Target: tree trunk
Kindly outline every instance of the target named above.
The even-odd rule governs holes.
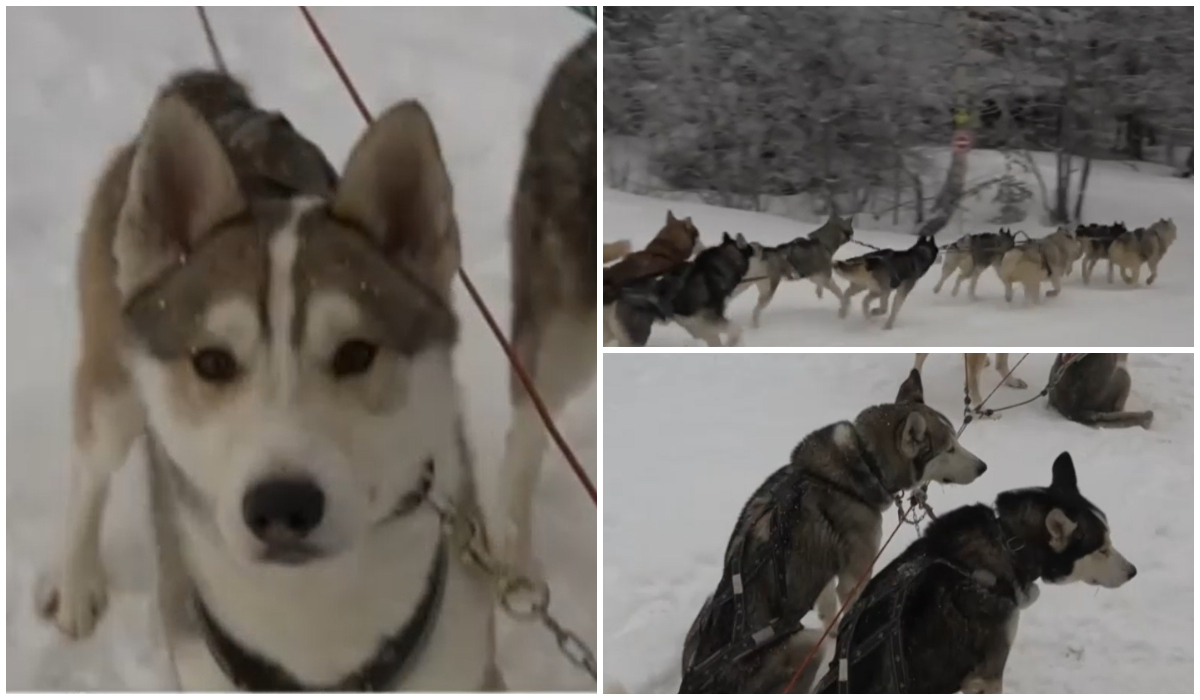
[[[922,183],[919,174],[915,173],[910,173],[913,180],[915,195],[915,204],[916,208],[915,217],[915,222],[919,224],[924,221],[924,213],[923,200],[924,200]]]
[[[1091,156],[1085,156],[1074,212],[1073,220],[1079,223],[1082,219],[1082,210],[1085,192],[1088,182],[1092,160]]]

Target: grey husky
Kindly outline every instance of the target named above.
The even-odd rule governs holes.
[[[834,268],[837,273],[850,282],[841,299],[839,316],[843,318],[847,315],[852,297],[863,290],[867,292],[862,302],[862,310],[865,318],[888,314],[889,301],[894,289],[895,299],[883,329],[891,329],[903,303],[916,284],[926,273],[937,258],[938,250],[933,236],[921,236],[913,246],[905,250],[883,249],[845,260],[834,262]],[[870,301],[880,298],[880,306],[870,310]]]
[[[1010,229],[1002,229],[997,233],[968,234],[946,248],[941,277],[932,290],[937,294],[950,276],[956,272],[958,276],[951,291],[951,296],[957,296],[962,282],[969,279],[968,294],[971,300],[977,300],[976,287],[979,279],[983,272],[990,267],[998,270],[1000,262],[1004,255],[1015,246],[1015,238]]]
[[[1051,379],[1061,374],[1049,391],[1049,405],[1069,420],[1096,427],[1149,427],[1153,419],[1153,411],[1126,412],[1125,405],[1131,389],[1131,379],[1126,366],[1128,354],[1090,353],[1074,358],[1059,353],[1050,372]]]
[[[512,260],[512,342],[515,351],[551,413],[557,415],[595,376],[597,342],[596,323],[597,212],[596,187],[597,132],[596,121],[597,40],[594,32],[581,41],[556,67],[535,111],[529,131],[511,214]],[[528,394],[514,374],[511,385],[512,423],[508,433],[503,468],[508,525],[502,535],[503,556],[512,564],[523,568],[531,563],[532,504],[548,436]]]
[[[1113,547],[1105,514],[1079,492],[1072,458],[1064,451],[1053,463],[1051,486],[1001,492],[993,507],[981,504],[961,507],[938,516],[919,538],[869,582],[859,599],[840,621],[834,656],[815,693],[1003,693],[1003,673],[1018,627],[1020,611],[1038,600],[1038,579],[1052,585],[1076,582],[1117,589],[1137,575],[1136,568]]]
[[[98,544],[109,484],[138,437],[146,436],[161,619],[183,690],[471,690],[497,687],[493,633],[494,597],[487,582],[466,567],[445,534],[433,497],[478,520],[477,496],[452,358],[459,330],[449,291],[460,257],[451,186],[431,119],[417,102],[402,102],[381,113],[354,146],[339,179],[317,148],[277,114],[261,112],[238,81],[218,73],[196,71],[172,80],[155,99],[136,139],[118,150],[100,177],[86,217],[79,254],[80,352],[75,374],[72,478],[64,552],[38,587],[39,610],[70,638],[90,635],[106,606],[109,588]]]
[[[753,249],[741,233],[731,237],[726,231],[719,245],[704,249],[691,261],[672,269],[662,276],[621,287],[605,284],[604,303],[609,315],[609,324],[621,345],[644,345],[654,323],[676,322],[693,336],[712,346],[737,345],[743,329],[725,316],[725,309],[736,287],[745,276]],[[722,333],[728,337],[722,342]]]
[[[1097,263],[1101,260],[1108,260],[1107,280],[1111,284],[1114,280],[1114,264],[1109,256],[1110,244],[1127,231],[1123,222],[1117,222],[1111,225],[1095,224],[1079,225],[1076,229],[1076,237],[1082,247],[1081,275],[1085,285],[1090,283],[1091,275]]]
[[[958,442],[953,427],[944,415],[924,404],[920,375],[914,368],[901,386],[895,402],[868,407],[852,421],[841,421],[812,432],[793,450],[789,464],[775,472],[755,491],[739,515],[725,553],[723,574],[715,592],[706,602],[686,636],[682,658],[683,678],[679,692],[742,693],[779,692],[821,632],[804,628],[800,621],[815,605],[823,624],[831,624],[841,601],[852,601],[854,585],[868,577],[882,537],[882,515],[899,493],[934,482],[968,484],[983,474],[987,466]]]
[[[837,250],[853,237],[853,217],[843,219],[832,213],[826,223],[811,233],[780,245],[768,247],[755,243],[751,244],[754,250],[746,276],[746,280],[734,291],[734,298],[753,285],[758,289],[758,300],[752,314],[751,326],[757,328],[761,313],[771,301],[781,280],[810,279],[815,284],[818,298],[822,297],[823,289],[828,289],[841,301],[842,293],[832,278],[833,257]]]
[[[1150,273],[1146,281],[1146,285],[1152,285],[1157,278],[1158,266],[1177,236],[1176,227],[1172,219],[1161,219],[1147,228],[1124,233],[1114,240],[1109,249],[1110,266],[1115,264],[1121,271],[1122,278],[1128,285],[1137,286],[1142,264],[1147,265]]]
[[[1023,285],[1026,302],[1041,303],[1041,284],[1048,281],[1052,288],[1045,293],[1047,298],[1057,297],[1062,288],[1062,278],[1071,273],[1073,263],[1083,255],[1083,245],[1066,227],[1059,227],[1055,232],[1043,238],[1022,242],[1003,255],[997,273],[1005,287],[1005,301],[1012,302],[1014,294],[1014,283]]]

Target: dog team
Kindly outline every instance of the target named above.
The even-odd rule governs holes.
[[[1022,611],[1038,600],[1038,582],[1117,588],[1136,576],[1137,568],[1114,548],[1105,513],[1081,493],[1072,456],[1063,451],[1050,466],[1050,485],[999,492],[993,504],[968,505],[940,514],[906,550],[873,576],[873,563],[881,544],[883,515],[904,492],[919,493],[930,483],[967,485],[984,476],[989,466],[962,444],[950,419],[925,403],[920,369],[926,358],[921,355],[892,402],[864,408],[853,420],[842,420],[812,432],[794,448],[786,465],[769,476],[744,505],[726,547],[721,579],[687,631],[683,647],[681,692],[740,693],[812,692],[829,693],[1002,693],[1005,667]],[[1058,355],[1050,374],[1049,404],[1068,419],[1099,426],[1148,426],[1153,414],[1124,411],[1130,383],[1124,354]],[[986,355],[965,356],[974,401]],[[833,648],[826,672],[819,670],[818,650]],[[805,627],[801,619],[815,609],[819,628]],[[1007,357],[999,354],[996,364],[1008,380]]]
[[[417,101],[403,101],[380,113],[355,144],[341,173],[281,114],[260,108],[240,81],[220,72],[197,70],[177,75],[159,90],[136,137],[111,157],[90,200],[80,246],[78,285],[82,334],[74,380],[72,484],[63,551],[38,586],[37,607],[66,637],[89,637],[105,610],[110,591],[99,543],[109,484],[139,438],[145,438],[158,571],[157,603],[180,687],[185,690],[500,690],[506,686],[495,661],[495,582],[469,565],[466,548],[497,547],[495,558],[519,570],[529,565],[532,497],[547,436],[522,385],[512,383],[512,420],[503,461],[507,528],[487,537],[453,357],[461,333],[451,289],[462,256],[450,180],[431,115]],[[557,64],[532,114],[509,218],[512,252],[512,343],[553,415],[592,379],[596,365],[597,149],[597,43],[594,31]]]
[[[604,245],[604,345],[645,346],[654,324],[673,322],[709,346],[736,345],[743,329],[724,313],[729,302],[753,285],[759,292],[749,325],[755,328],[782,281],[811,280],[820,299],[826,289],[839,301],[838,317],[846,318],[853,297],[865,292],[860,305],[865,319],[886,315],[882,328],[891,329],[908,295],[938,259],[939,249],[932,236],[920,236],[908,250],[878,249],[849,259],[833,260],[837,251],[854,237],[852,220],[833,215],[816,231],[778,246],[767,246],[725,233],[717,246],[706,249],[691,218],[678,219],[669,210],[665,225],[645,249],[634,252],[627,240]],[[1145,228],[1127,230],[1124,223],[1079,225],[1073,233],[1063,226],[1045,238],[1020,240],[1009,230],[965,235],[945,248],[941,274],[932,291],[939,293],[949,277],[958,274],[950,294],[956,297],[963,282],[968,281],[968,296],[974,301],[980,276],[991,267],[1004,285],[1006,301],[1013,302],[1015,285],[1022,286],[1026,300],[1040,303],[1043,283],[1051,285],[1044,296],[1055,297],[1078,260],[1085,285],[1090,283],[1093,269],[1100,260],[1108,261],[1108,281],[1112,284],[1114,267],[1120,268],[1125,284],[1137,286],[1143,264],[1149,268],[1148,285],[1157,280],[1158,266],[1176,237],[1176,226],[1171,219],[1162,219]],[[835,275],[846,282],[843,290],[834,279]]]

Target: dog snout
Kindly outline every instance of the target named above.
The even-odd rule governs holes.
[[[979,461],[976,468],[976,477],[983,475],[988,469],[987,464],[981,461]]]
[[[1137,569],[1135,565],[1131,564],[1130,563],[1129,568],[1128,579],[1130,580],[1137,576]]]
[[[257,538],[268,545],[295,543],[303,539],[319,526],[325,514],[325,494],[311,479],[291,477],[265,480],[254,485],[244,496],[242,505],[244,521]]]

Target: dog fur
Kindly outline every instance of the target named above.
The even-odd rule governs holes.
[[[916,284],[926,273],[937,258],[938,250],[933,236],[921,236],[913,246],[903,251],[884,249],[834,263],[834,270],[850,283],[842,296],[839,317],[845,318],[848,313],[852,297],[862,291],[867,292],[862,301],[862,310],[865,318],[888,314],[889,301],[894,289],[895,297],[890,314],[884,324],[885,331],[891,329],[903,303]],[[878,297],[881,301],[879,307],[870,310],[870,302]]]
[[[632,246],[628,239],[623,239],[618,241],[609,243],[607,241],[603,246],[603,264],[607,265],[610,263],[615,262],[631,254]]]
[[[1083,250],[1081,268],[1081,274],[1085,285],[1090,284],[1091,275],[1097,263],[1101,260],[1108,260],[1108,283],[1113,284],[1114,264],[1109,256],[1110,244],[1127,231],[1124,222],[1117,222],[1111,225],[1093,224],[1076,226],[1076,238],[1081,244]]]
[[[606,285],[611,284],[619,287],[646,280],[663,274],[687,261],[701,248],[700,233],[693,223],[691,217],[680,219],[675,217],[672,211],[668,211],[665,225],[644,249],[625,256],[622,260],[604,269],[603,279]]]
[[[1109,251],[1110,264],[1114,264],[1120,268],[1122,278],[1129,286],[1137,286],[1142,265],[1147,265],[1150,273],[1146,281],[1146,285],[1152,285],[1157,278],[1158,266],[1177,236],[1176,227],[1172,219],[1161,219],[1147,228],[1123,233],[1112,242]]]
[[[1048,281],[1053,288],[1046,293],[1047,297],[1056,297],[1062,289],[1061,279],[1070,273],[1073,264],[1082,254],[1082,245],[1068,229],[1061,227],[1045,238],[1020,243],[1003,256],[997,273],[1005,287],[1005,299],[1010,303],[1013,299],[1013,284],[1022,284],[1026,300],[1038,304],[1041,300],[1041,284]]]
[[[450,183],[431,120],[418,102],[403,102],[382,113],[353,149],[339,182],[318,149],[280,117],[259,110],[236,79],[198,70],[176,77],[159,93],[136,140],[120,148],[106,166],[87,210],[78,264],[81,340],[74,381],[72,481],[64,551],[38,586],[38,608],[68,637],[87,637],[105,610],[109,589],[98,543],[108,486],[138,437],[147,435],[162,617],[183,689],[229,690],[232,686],[201,639],[187,601],[196,594],[232,636],[309,686],[327,685],[357,669],[413,612],[441,535],[442,521],[431,507],[391,520],[398,499],[418,485],[430,459],[436,465],[433,488],[469,516],[478,510],[451,355],[459,334],[449,290],[460,256]],[[404,676],[405,688],[475,690],[495,681],[492,593],[454,557],[449,567],[439,615],[418,661]],[[319,520],[309,532],[282,518],[259,530],[245,510],[263,484],[301,480],[324,495]]]
[[[943,285],[950,276],[957,272],[958,276],[951,291],[951,296],[957,296],[961,283],[969,278],[968,295],[972,301],[977,300],[976,287],[979,279],[983,272],[990,267],[997,270],[1004,255],[1015,246],[1015,238],[1010,229],[1002,229],[997,233],[967,234],[946,249],[941,275],[933,290],[935,294],[939,293]]]
[[[1153,411],[1127,412],[1125,406],[1131,389],[1131,380],[1127,367],[1128,354],[1102,353],[1089,353],[1067,364],[1065,356],[1059,353],[1052,367],[1050,377],[1062,374],[1050,389],[1049,405],[1069,420],[1096,427],[1131,427],[1138,426],[1148,429],[1153,421]]]

